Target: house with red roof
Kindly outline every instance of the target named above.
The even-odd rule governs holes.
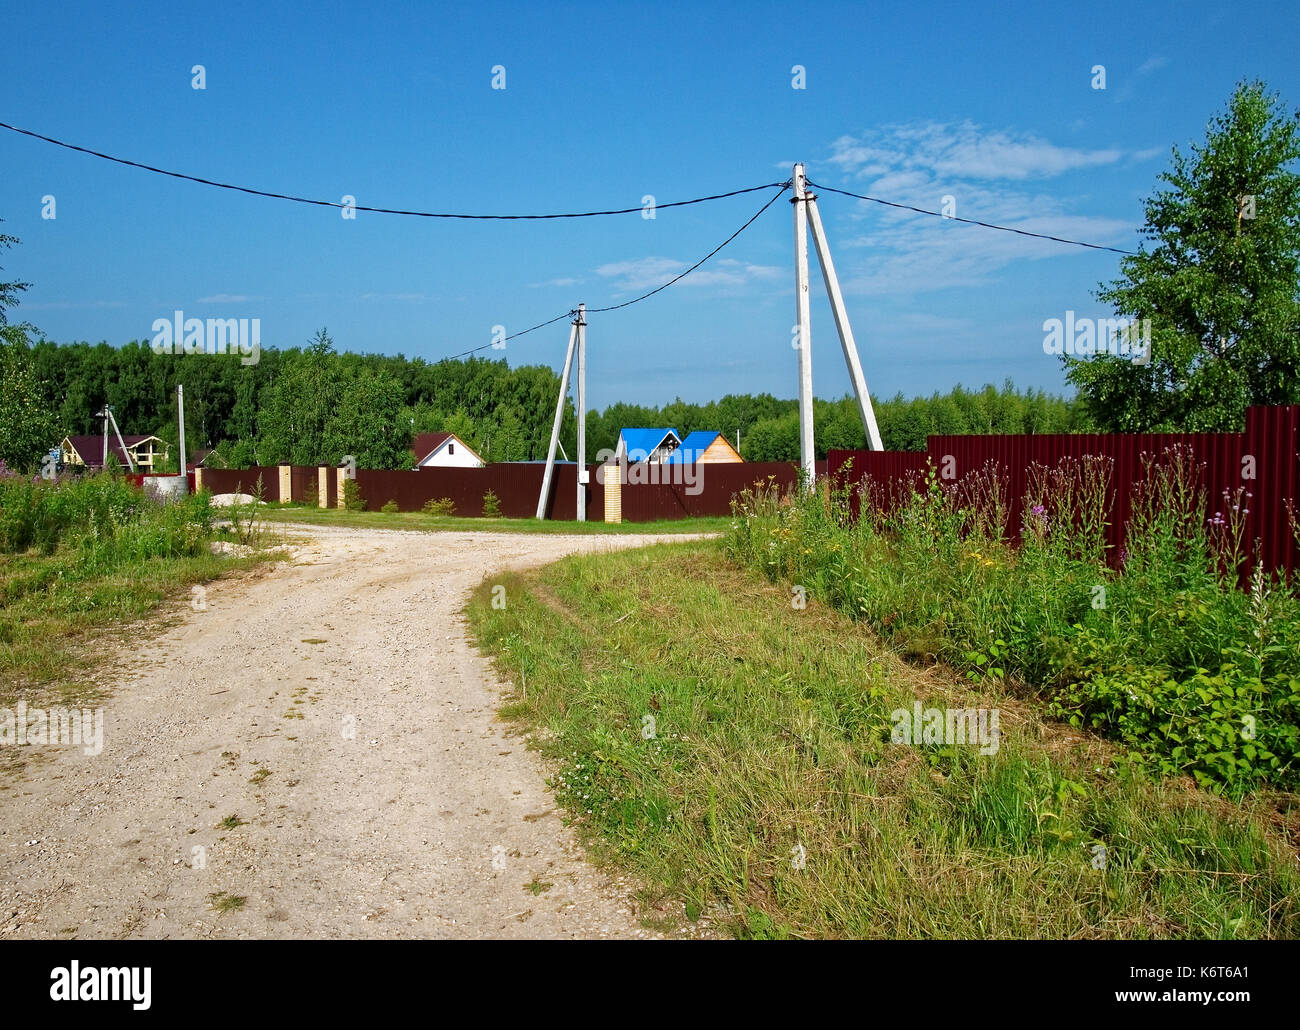
[[[412,448],[416,458],[416,467],[481,467],[485,464],[480,456],[454,434],[449,432],[416,434]]]
[[[114,433],[107,437],[107,447],[103,434],[69,436],[65,437],[59,447],[61,464],[65,466],[78,466],[90,469],[101,469],[104,464],[105,453],[115,455],[124,469],[133,464],[140,472],[149,472],[167,460],[169,444],[155,435],[122,435],[125,451]]]

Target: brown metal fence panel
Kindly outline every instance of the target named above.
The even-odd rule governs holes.
[[[255,494],[258,481],[262,482],[263,498],[268,501],[278,500],[279,473],[277,466],[242,469],[203,469],[203,486],[213,494],[237,493]]]
[[[304,502],[310,499],[315,503],[317,491],[318,471],[317,467],[301,467],[295,466],[291,468],[290,479],[291,499],[295,502]]]
[[[632,522],[679,519],[689,517],[730,515],[732,497],[758,483],[770,483],[786,490],[794,487],[798,480],[798,465],[790,462],[768,462],[764,463],[705,463],[688,466],[675,465],[647,466],[627,471],[629,482],[623,485],[622,500],[624,520]],[[653,476],[656,471],[661,479],[659,483],[630,481],[640,475]],[[665,477],[672,481],[662,482]]]
[[[359,490],[368,510],[377,510],[390,500],[396,503],[400,511],[419,511],[429,500],[450,499],[454,505],[454,515],[470,517],[482,516],[484,495],[490,490],[496,494],[501,515],[512,518],[529,518],[535,516],[545,470],[544,463],[493,463],[481,468],[444,468],[428,467],[410,471],[358,469],[356,475]],[[549,518],[560,520],[576,519],[577,466],[569,464],[557,464],[554,469],[547,512]],[[603,518],[603,487],[597,480],[597,466],[591,465],[586,501],[588,517],[596,522]]]
[[[1300,570],[1300,543],[1296,519],[1300,517],[1300,406],[1249,408],[1242,461],[1253,458],[1257,468],[1257,476],[1252,485],[1252,524],[1247,530],[1260,539],[1262,559],[1266,567]]]
[[[833,451],[830,456],[830,468],[837,481],[856,486],[869,478],[875,484],[875,499],[887,506],[895,504],[910,482],[931,463],[941,478],[959,479],[993,465],[1003,481],[1010,510],[1007,529],[1012,540],[1018,537],[1023,518],[1023,502],[1033,464],[1053,468],[1065,457],[1100,456],[1111,459],[1108,541],[1117,560],[1122,558],[1125,528],[1132,515],[1135,487],[1143,478],[1146,460],[1163,461],[1171,448],[1185,448],[1202,468],[1200,482],[1206,493],[1206,519],[1237,502],[1239,488],[1253,495],[1240,500],[1246,505],[1245,536],[1248,543],[1258,540],[1264,568],[1292,572],[1300,566],[1300,553],[1287,504],[1296,505],[1300,496],[1300,407],[1248,408],[1245,433],[974,436],[929,436],[926,452],[907,455],[864,451]],[[854,490],[855,515],[859,494]]]
[[[1142,479],[1145,459],[1160,460],[1170,447],[1186,448],[1202,466],[1208,518],[1234,500],[1239,487],[1251,493],[1245,530],[1248,542],[1257,539],[1265,568],[1293,571],[1300,567],[1300,553],[1287,504],[1300,506],[1300,406],[1248,409],[1245,433],[979,436],[930,436],[925,452],[831,451],[826,462],[817,462],[819,475],[829,475],[833,484],[857,487],[869,479],[874,503],[892,506],[924,475],[928,464],[957,480],[991,465],[997,468],[1009,503],[1008,534],[1018,536],[1032,465],[1053,468],[1065,457],[1103,456],[1111,460],[1109,538],[1116,559],[1122,554],[1125,525],[1131,517],[1135,484]],[[401,511],[419,511],[429,500],[451,499],[456,516],[481,516],[485,492],[494,491],[503,517],[533,518],[545,469],[544,462],[497,463],[480,468],[423,468],[411,471],[357,469],[357,483],[368,510],[378,510],[391,499]],[[623,519],[638,522],[730,514],[732,498],[760,481],[788,490],[798,483],[798,466],[789,462],[657,466],[658,482],[625,482],[622,488]],[[277,467],[203,470],[204,485],[214,493],[254,492],[260,480],[267,500],[279,497]],[[577,465],[556,464],[546,517],[562,521],[576,518]],[[604,519],[603,467],[592,464],[586,492],[587,516],[592,522]],[[316,488],[318,469],[295,467],[290,474],[293,499],[305,500]],[[339,469],[329,468],[327,503],[333,508],[342,479]],[[851,492],[855,517],[862,501],[859,489]]]

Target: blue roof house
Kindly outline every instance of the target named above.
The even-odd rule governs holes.
[[[620,431],[616,452],[616,459],[630,463],[647,462],[654,464],[663,463],[682,443],[680,434],[673,428],[625,428]]]

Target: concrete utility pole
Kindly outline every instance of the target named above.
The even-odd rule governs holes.
[[[548,456],[536,513],[537,519],[545,519],[554,469],[555,457],[564,406],[578,333],[578,326],[576,318],[572,325],[567,347],[548,452]]]
[[[585,354],[586,340],[585,303],[580,303],[576,322],[577,334],[577,371],[576,394],[577,424],[577,481],[576,514],[577,521],[586,522],[586,493],[589,480],[589,472],[586,466],[585,415],[586,400],[585,383]]]
[[[816,201],[816,195],[808,192],[804,166],[800,163],[793,166],[796,298],[799,364],[800,457],[808,488],[812,488],[815,474],[814,427],[813,423],[810,315],[807,233],[811,229],[824,282],[868,444],[872,450],[884,450],[868,389]]]
[[[808,263],[806,183],[804,165],[798,162],[793,168],[793,192],[795,251],[795,288],[799,383],[798,393],[800,421],[800,462],[804,475],[806,489],[813,489],[815,477],[815,460],[812,397],[812,363],[810,329],[810,305]]]
[[[179,492],[182,496],[188,493],[188,484],[186,474],[186,451],[184,417],[183,385],[178,384],[176,389],[177,393],[179,440],[179,455],[180,481]]]

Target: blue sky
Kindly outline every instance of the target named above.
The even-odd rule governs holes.
[[[1165,3],[825,4],[298,4],[9,4],[0,79],[0,120],[124,158],[257,188],[366,205],[445,211],[523,213],[637,206],[648,193],[661,203],[785,179],[798,159],[814,181],[932,209],[951,194],[959,215],[1133,250],[1142,206],[1173,146],[1200,139],[1239,78],[1262,77],[1293,109],[1300,101],[1300,5],[1182,1]],[[4,276],[33,282],[19,311],[55,341],[148,339],[153,321],[181,308],[189,317],[260,317],[263,345],[296,346],[327,325],[339,348],[435,359],[490,342],[494,324],[516,332],[577,305],[602,306],[632,298],[696,261],[758,211],[766,195],[754,194],[657,214],[545,222],[453,222],[331,210],[237,194],[128,169],[0,130],[0,218],[23,245],[3,255]],[[909,395],[991,382],[1064,390],[1058,362],[1042,349],[1044,319],[1104,313],[1092,298],[1098,281],[1115,277],[1119,256],[1017,237],[823,194],[820,203],[872,393]],[[796,393],[791,210],[784,198],[708,265],[650,301],[590,319],[588,403],[706,401],[729,392]],[[814,259],[813,357],[816,394],[839,397],[849,386]],[[509,362],[561,364],[568,330],[564,322],[507,344]],[[1091,88],[1095,64],[1106,66],[1106,90]],[[56,197],[56,219],[41,219],[43,196]],[[206,90],[192,89],[193,65],[205,66]],[[792,89],[792,66],[806,68],[806,89]],[[492,90],[493,66],[505,66],[505,90]]]

